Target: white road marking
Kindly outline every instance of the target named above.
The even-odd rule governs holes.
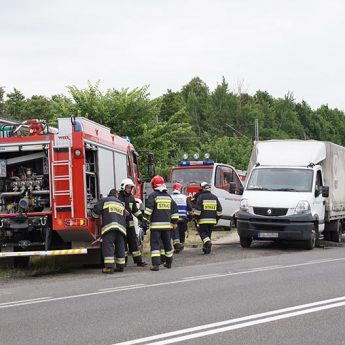
[[[212,274],[204,275],[196,276],[186,277],[182,279],[194,279],[206,277],[211,277],[219,275],[219,273],[214,273],[216,274]]]
[[[142,338],[132,340],[114,344],[111,345],[122,345],[147,344],[163,345],[205,336],[237,329],[288,318],[334,308],[345,306],[345,296],[340,297],[291,307],[271,311],[247,316],[223,321],[184,329]],[[160,341],[153,342],[165,338],[171,338]],[[187,333],[191,333],[195,331],[195,333],[187,335]]]
[[[149,284],[139,284],[133,285],[126,287],[117,287],[106,289],[99,290],[95,292],[92,292],[74,295],[51,298],[46,298],[46,297],[29,300],[26,302],[9,302],[4,304],[0,304],[0,309],[13,307],[46,302],[50,302],[62,300],[66,300],[76,298],[86,297],[109,293],[132,290],[135,289],[149,288],[184,283],[201,280],[219,278],[239,275],[246,274],[256,273],[271,270],[277,270],[310,265],[314,265],[320,263],[326,263],[340,261],[344,261],[345,258],[339,258],[335,259],[331,259],[327,261],[323,262],[307,262],[298,264],[294,264],[283,266],[271,266],[244,271],[224,273],[225,274],[213,274],[180,279],[180,280]]]
[[[123,289],[142,286],[146,285],[144,284],[135,284],[133,285],[123,286],[108,288],[100,289],[97,291],[105,291],[112,290],[110,291],[121,289]]]
[[[53,297],[39,297],[41,298],[29,299],[25,300],[21,300],[9,302],[0,303],[0,307],[2,306],[6,306],[10,304],[14,304],[18,305],[23,304],[27,302],[32,302],[44,300],[50,299]]]

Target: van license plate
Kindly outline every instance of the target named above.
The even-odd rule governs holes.
[[[278,233],[274,232],[260,232],[258,235],[259,238],[278,238]]]

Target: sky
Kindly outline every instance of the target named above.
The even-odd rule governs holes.
[[[150,98],[161,96],[169,89],[177,92],[194,77],[198,76],[208,85],[211,91],[225,78],[232,92],[246,92],[252,95],[258,90],[266,91],[276,98],[292,93],[297,101],[305,100],[314,110],[326,103],[329,107],[345,110],[345,2],[341,0],[178,0],[58,0],[0,0],[0,85],[9,93],[15,88],[23,92],[25,96],[40,95],[68,94],[67,86],[74,85],[80,88],[86,88],[89,81],[93,84],[99,81],[101,90],[149,86]]]

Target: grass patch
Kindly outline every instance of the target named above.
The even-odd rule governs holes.
[[[0,279],[17,278],[21,278],[38,276],[43,275],[60,273],[67,270],[65,266],[64,266],[62,258],[50,257],[31,257],[29,265],[27,268],[0,267]]]

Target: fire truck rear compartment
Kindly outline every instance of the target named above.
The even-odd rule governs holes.
[[[40,248],[46,245],[48,233],[47,232],[50,228],[50,219],[49,214],[51,213],[50,204],[49,173],[49,168],[47,156],[48,152],[44,150],[38,151],[25,151],[21,150],[16,152],[2,152],[0,156],[0,243],[1,247]]]

